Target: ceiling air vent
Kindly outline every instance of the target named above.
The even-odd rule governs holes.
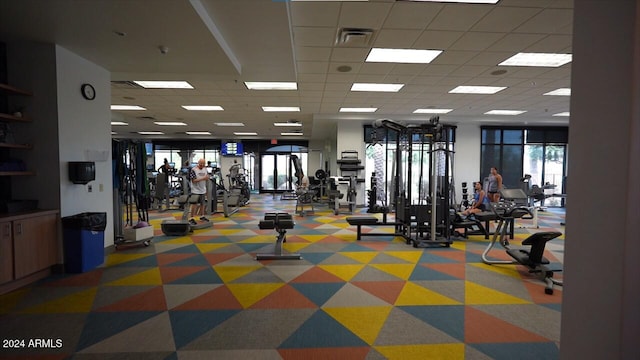
[[[373,29],[355,28],[340,28],[338,32],[336,39],[336,46],[361,47],[369,47],[371,40],[373,36]]]

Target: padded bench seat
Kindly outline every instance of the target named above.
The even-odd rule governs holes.
[[[378,223],[378,218],[370,216],[361,216],[355,217],[351,216],[353,217],[346,217],[347,222],[351,225],[374,225]]]
[[[380,221],[378,218],[371,216],[349,216],[351,217],[346,217],[346,221],[351,225],[355,225],[357,228],[357,240],[361,240],[362,235],[362,226],[393,226],[397,229],[395,233],[368,233],[364,235],[371,236],[405,236],[399,232],[398,227],[402,224],[394,223],[388,223],[384,221]]]

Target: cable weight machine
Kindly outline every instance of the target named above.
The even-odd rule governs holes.
[[[392,130],[396,133],[396,146],[392,201],[396,204],[396,222],[404,224],[405,229],[403,231],[406,242],[416,247],[448,246],[452,243],[451,236],[451,225],[452,221],[450,213],[451,203],[450,169],[452,168],[452,153],[453,135],[456,127],[452,125],[447,125],[439,123],[439,117],[435,116],[425,123],[405,125],[393,120],[385,119],[375,120],[373,128],[386,128]],[[420,169],[416,178],[412,168],[414,145],[419,145]],[[424,180],[425,146],[428,146],[428,191],[423,194]],[[418,203],[412,203],[412,184],[418,182]],[[406,152],[406,166],[401,166],[403,158],[402,151]]]

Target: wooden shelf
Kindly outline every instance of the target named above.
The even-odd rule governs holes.
[[[34,95],[32,93],[24,90],[19,89],[9,85],[0,83],[0,93],[3,93],[9,95],[15,95],[30,96]]]
[[[0,141],[0,148],[20,149],[32,149],[32,145],[30,144],[23,144],[5,143],[1,143]]]
[[[9,122],[31,122],[31,119],[27,117],[21,116],[23,117],[19,117],[12,115],[4,113],[0,113],[0,121]]]
[[[31,176],[36,175],[36,173],[31,171],[0,171],[0,176]]]

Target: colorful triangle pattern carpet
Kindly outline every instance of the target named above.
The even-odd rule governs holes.
[[[107,255],[103,266],[81,274],[56,275],[0,297],[0,332],[4,342],[0,354],[2,358],[55,359],[480,359],[558,359],[562,288],[557,286],[553,295],[544,295],[544,283],[518,265],[484,265],[480,257],[488,242],[480,235],[454,241],[450,247],[414,248],[393,235],[368,237],[356,242],[356,229],[345,221],[346,214],[335,215],[325,206],[316,206],[315,215],[294,216],[296,227],[288,231],[284,251],[300,253],[303,259],[255,261],[256,253],[273,251],[276,233],[272,230],[259,230],[258,224],[266,211],[294,211],[296,203],[267,195],[254,195],[250,204],[228,218],[218,213],[211,217],[214,226],[183,236],[164,236],[160,222],[181,216],[178,212],[151,212],[155,235],[150,246],[120,249]],[[564,230],[559,223],[565,220],[563,212],[540,212],[538,228],[532,228],[525,221],[517,223],[514,245],[535,231]],[[545,256],[561,269],[564,236],[550,242]],[[363,233],[393,231],[393,227],[364,228]],[[497,259],[509,258],[499,247],[492,255]]]

